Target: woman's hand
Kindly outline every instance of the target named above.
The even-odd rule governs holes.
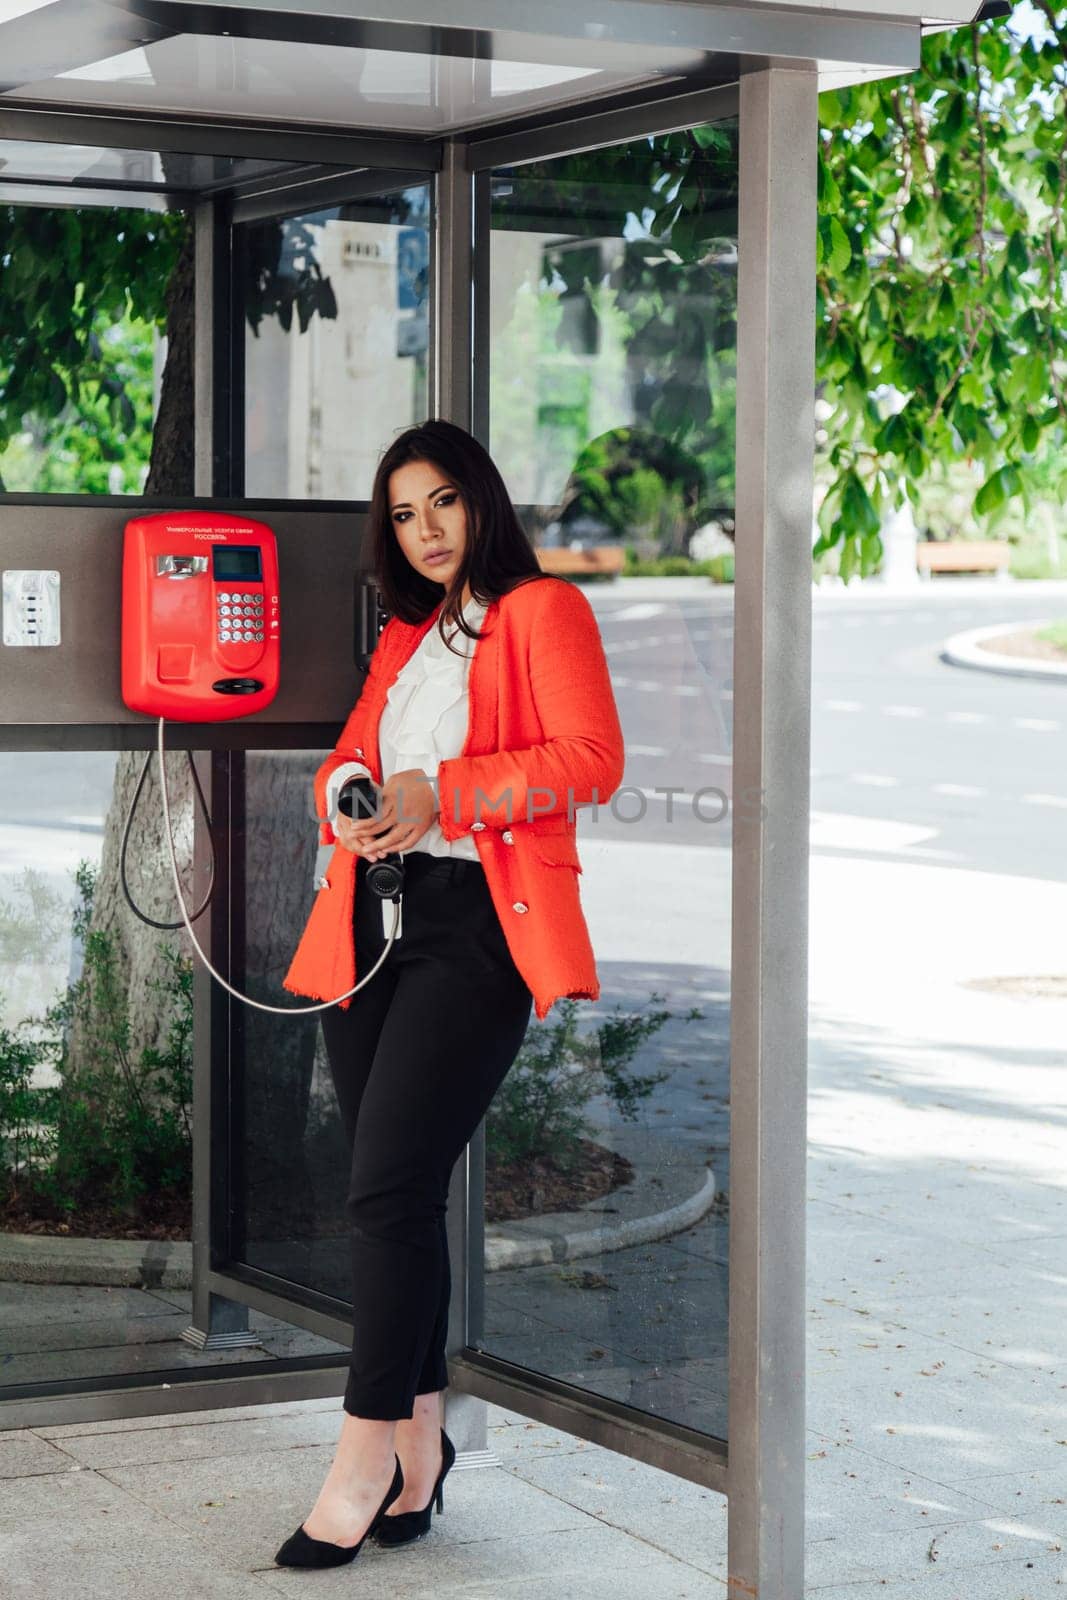
[[[335,837],[344,848],[373,860],[392,852],[410,849],[426,833],[437,817],[438,804],[433,781],[423,769],[407,769],[393,774],[382,787],[380,812],[377,816],[355,820],[340,813],[332,824]]]

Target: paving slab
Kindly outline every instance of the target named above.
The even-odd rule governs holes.
[[[83,1322],[94,1324],[100,1321],[155,1317],[183,1308],[148,1291],[125,1287],[84,1286],[65,1284],[37,1284],[20,1282],[0,1284],[0,1326],[16,1331],[57,1322],[66,1325],[74,1346],[78,1326]]]
[[[708,1575],[721,1575],[726,1569],[726,1503],[722,1496],[698,1485],[682,1481],[645,1463],[600,1450],[593,1453],[572,1452],[528,1458],[521,1454],[511,1467],[517,1476],[615,1528],[623,1530],[666,1554],[683,1555],[686,1561]]]
[[[152,1343],[179,1338],[189,1322],[189,1317],[178,1311],[169,1312],[162,1306],[156,1314],[80,1319],[73,1329],[67,1322],[58,1319],[16,1326],[7,1323],[2,1293],[0,1296],[0,1324],[4,1330],[3,1338],[5,1357],[79,1349],[95,1350],[123,1344]]]
[[[519,1519],[499,1523],[482,1538],[462,1541],[438,1539],[436,1534],[405,1549],[388,1551],[376,1545],[362,1552],[347,1572],[346,1595],[382,1597],[383,1592],[395,1597],[439,1593],[441,1589],[469,1593],[483,1584],[489,1593],[503,1579],[520,1582],[517,1592],[530,1594],[563,1593],[582,1585],[586,1599],[611,1600],[613,1574],[627,1573],[632,1593],[647,1591],[648,1584],[658,1584],[660,1594],[676,1597],[685,1585],[694,1596],[707,1591],[707,1574],[650,1548],[641,1541],[586,1517],[580,1524],[518,1534]],[[307,1574],[274,1567],[269,1574],[271,1585],[287,1595],[307,1594]]]
[[[1067,1580],[1059,1557],[1049,1556],[1032,1560],[1025,1558],[973,1566],[964,1573],[939,1572],[934,1568],[920,1577],[883,1579],[854,1584],[807,1587],[806,1593],[821,1600],[1063,1600]]]
[[[253,1574],[235,1569],[220,1561],[210,1540],[190,1534],[172,1520],[160,1516],[101,1475],[88,1471],[26,1480],[14,1487],[32,1492],[10,1494],[6,1485],[0,1521],[0,1592],[9,1600],[53,1600],[60,1594],[74,1594],[81,1600],[175,1600],[176,1592],[192,1600],[263,1600],[268,1592]]]
[[[872,1455],[855,1446],[812,1433],[806,1455],[805,1483],[808,1540],[812,1542],[837,1535],[846,1527],[866,1537],[874,1530],[889,1532],[943,1522],[973,1520],[1004,1508],[1008,1500],[991,1487],[984,1490],[980,1481],[965,1489],[948,1485]]]
[[[43,1438],[60,1438],[102,1433],[111,1433],[161,1429],[167,1427],[188,1427],[194,1424],[201,1426],[223,1421],[229,1423],[248,1419],[260,1421],[278,1416],[300,1415],[310,1412],[327,1411],[336,1416],[340,1398],[321,1396],[306,1399],[270,1403],[155,1415],[35,1426],[32,1433]],[[8,1430],[17,1435],[27,1430]],[[338,1389],[339,1397],[344,1385],[341,1380]]]
[[[103,1471],[135,1465],[139,1468],[162,1461],[172,1464],[204,1457],[229,1458],[258,1453],[265,1447],[275,1451],[323,1446],[336,1447],[342,1424],[339,1402],[334,1410],[263,1418],[249,1417],[236,1421],[198,1422],[196,1413],[187,1416],[183,1425],[125,1431],[71,1435],[51,1440],[83,1466]]]
[[[49,1441],[28,1430],[8,1430],[0,1435],[0,1479],[17,1479],[71,1470],[75,1464],[69,1455]]]
[[[934,1565],[940,1571],[971,1572],[980,1566],[1005,1564],[1014,1559],[1051,1562],[1051,1571],[1067,1578],[1067,1563],[1062,1553],[1066,1541],[1067,1516],[1023,1520],[992,1515],[980,1519],[956,1521],[939,1520],[924,1528],[885,1534],[868,1530],[861,1547],[849,1529],[839,1535],[809,1541],[806,1553],[806,1583],[809,1590],[817,1592],[822,1585],[909,1577],[915,1580],[926,1577]]]
[[[1062,1508],[1067,1502],[1067,1472],[1058,1461],[1052,1466],[1019,1473],[999,1473],[969,1477],[966,1481],[966,1493],[983,1499],[1014,1516],[1027,1516],[1052,1514],[1052,1508]]]
[[[208,1532],[222,1561],[245,1570],[270,1569],[276,1549],[310,1512],[333,1457],[333,1444],[301,1448],[266,1449],[253,1454],[108,1469],[107,1477],[161,1515],[192,1532]],[[432,1562],[448,1547],[497,1542],[502,1536],[521,1536],[529,1545],[565,1529],[601,1531],[593,1520],[558,1498],[540,1493],[500,1467],[452,1471],[445,1484],[444,1515],[434,1516],[432,1535],[418,1544]],[[372,1550],[368,1544],[357,1559],[359,1565]],[[386,1559],[395,1552],[381,1551]]]

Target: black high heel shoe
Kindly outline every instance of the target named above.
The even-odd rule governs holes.
[[[420,1510],[409,1511],[382,1517],[375,1527],[375,1541],[382,1546],[395,1546],[413,1541],[429,1532],[431,1524],[431,1507],[436,1500],[436,1512],[441,1515],[443,1508],[443,1481],[456,1459],[456,1449],[442,1426],[441,1431],[442,1457],[442,1466],[426,1506]]]
[[[330,1541],[318,1540],[306,1534],[302,1525],[283,1543],[274,1558],[276,1563],[283,1566],[318,1568],[338,1566],[352,1561],[391,1503],[399,1497],[403,1489],[403,1475],[399,1458],[394,1456],[396,1465],[390,1488],[366,1531],[357,1544],[351,1547],[342,1547]]]

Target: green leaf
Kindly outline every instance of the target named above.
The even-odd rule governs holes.
[[[888,417],[875,435],[874,440],[875,448],[881,453],[906,452],[909,440],[909,430],[903,412],[895,412]]]
[[[1007,252],[1007,260],[1015,271],[1021,273],[1027,270],[1030,264],[1030,260],[1026,242],[1021,231],[1016,229],[1010,236]]]
[[[717,124],[713,124],[695,128],[690,130],[694,142],[702,149],[714,149],[722,138],[722,131]]]
[[[879,190],[878,185],[872,178],[853,162],[848,165],[847,170],[856,185],[871,194],[877,194]]]
[[[49,369],[47,376],[46,391],[44,398],[44,403],[49,414],[56,417],[64,408],[68,399],[68,393],[67,388],[60,374],[53,369]]]
[[[1039,404],[1047,397],[1050,386],[1050,380],[1044,354],[1033,354],[1024,361],[1024,368],[1027,380],[1025,392],[1030,404]]]
[[[849,238],[837,217],[829,218],[829,237],[828,264],[831,274],[836,277],[843,275],[852,261],[852,246]]]
[[[861,535],[878,533],[880,526],[880,517],[864,485],[856,472],[852,470],[846,478],[842,498],[842,516],[849,534]]]
[[[863,536],[861,543],[861,570],[862,576],[867,577],[873,574],[877,569],[884,554],[883,543],[878,533],[871,533]]]
[[[941,120],[940,131],[943,138],[947,141],[952,141],[958,138],[964,127],[968,109],[967,97],[961,93],[956,93],[951,100],[947,114]]]
[[[974,509],[977,514],[984,515],[992,511],[1004,502],[1007,496],[1004,477],[1005,469],[1001,468],[988,477],[977,492],[974,502]]]
[[[959,383],[958,392],[961,399],[968,404],[977,407],[983,406],[985,399],[985,385],[979,372],[972,365],[964,373]]]

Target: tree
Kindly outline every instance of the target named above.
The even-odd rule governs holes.
[[[131,488],[147,469],[144,494],[164,500],[193,492],[193,356],[194,254],[192,229],[186,215],[110,207],[57,209],[9,206],[0,208],[0,452],[28,430],[46,459],[32,487],[108,491],[107,465],[122,462]],[[305,810],[314,757],[298,752],[256,768],[249,777],[249,877],[269,876],[267,839],[276,825],[293,833],[284,855],[287,869],[272,885],[274,913],[263,926],[249,929],[248,958],[258,999],[275,992],[311,882],[316,839]],[[147,929],[129,909],[120,887],[119,858],[125,823],[145,759],[139,752],[120,753],[104,831],[100,869],[85,936],[106,936],[115,952],[115,979],[122,987],[132,1054],[159,1047],[172,1023],[157,1001],[166,943],[184,944],[184,936]],[[287,325],[295,312],[302,329],[313,314],[336,315],[332,291],[312,259],[311,236],[301,223],[267,223],[256,227],[247,317],[254,332],[267,315]],[[302,1129],[315,1046],[314,1030],[304,1023],[271,1044],[277,1070],[272,1080],[260,1073],[250,1084],[245,1110],[257,1138],[247,1166],[249,1190],[257,1190],[257,1149],[283,1164]],[[162,922],[179,917],[163,851],[158,778],[153,761],[134,817],[129,846],[129,876],[134,897],[147,914]],[[177,855],[186,882],[192,854],[192,792],[184,757],[171,756],[167,764]],[[89,1009],[70,1025],[65,1083],[72,1088],[96,1051]],[[48,456],[66,454],[71,443],[84,478],[56,483]],[[166,337],[158,407],[153,419],[151,353],[156,333]],[[289,1178],[301,1184],[300,1164],[289,1161]]]
[[[842,574],[871,572],[881,556],[880,526],[892,507],[917,500],[922,480],[936,462],[964,456],[984,473],[974,510],[992,514],[1014,494],[1028,498],[1053,472],[1060,500],[1067,485],[1067,334],[1065,224],[1067,97],[1067,11],[1042,0],[1043,30],[1036,36],[997,20],[926,36],[921,70],[911,76],[851,87],[820,96],[817,371],[823,397],[834,409],[826,422],[825,469],[831,484],[819,512],[820,535],[815,554],[840,543]],[[898,411],[875,397],[895,391],[907,397]]]
[[[8,205],[0,206],[0,454],[30,426],[43,450],[54,447],[61,434],[76,426],[102,463],[141,459],[152,431],[152,378],[143,361],[130,361],[128,342],[114,340],[115,329],[140,328],[148,337],[165,323],[172,286],[191,271],[191,237],[185,214],[148,212],[127,208],[52,208]],[[173,399],[169,399],[165,381],[162,408],[155,431],[160,440],[182,433],[181,426],[167,427],[170,409],[189,402],[171,384]],[[170,470],[166,493],[190,493],[192,472]],[[180,382],[184,357],[179,345],[174,348],[173,372]]]

